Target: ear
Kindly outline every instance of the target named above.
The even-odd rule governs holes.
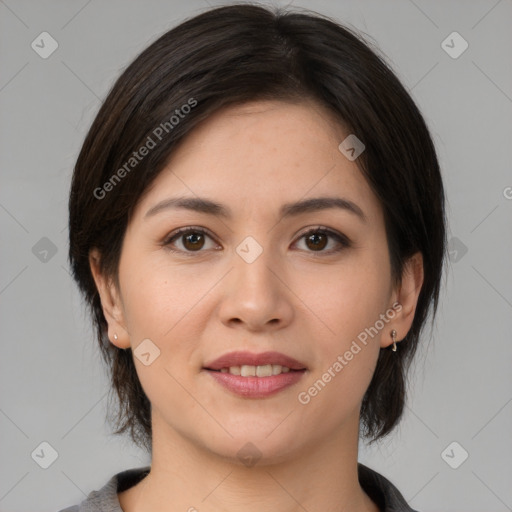
[[[423,258],[421,252],[418,252],[409,258],[404,267],[400,289],[393,294],[395,297],[393,303],[397,302],[401,305],[394,308],[397,313],[395,317],[389,325],[386,332],[381,339],[381,347],[384,348],[392,344],[391,330],[395,330],[397,334],[396,339],[397,342],[405,338],[411,327],[413,322],[418,299],[423,283],[424,277]]]
[[[122,303],[117,289],[111,278],[106,278],[100,271],[100,267],[101,255],[97,249],[94,248],[89,251],[89,262],[91,270],[101,301],[103,313],[108,324],[108,336],[112,344],[123,349],[130,347],[130,339],[126,327],[123,310]],[[117,334],[117,340],[113,337]]]

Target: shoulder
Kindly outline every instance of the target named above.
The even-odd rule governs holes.
[[[80,504],[74,505],[61,510],[58,512],[123,512],[120,505],[117,493],[125,490],[133,486],[145,477],[150,472],[150,466],[134,468],[123,471],[112,476],[101,489],[92,491]]]
[[[360,484],[363,489],[374,502],[378,505],[382,512],[418,512],[410,507],[407,503],[405,499],[393,483],[392,483],[382,475],[368,467],[358,462],[358,475]]]

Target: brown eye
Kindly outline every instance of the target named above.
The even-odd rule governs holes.
[[[196,228],[186,227],[188,228],[183,228],[171,234],[163,243],[164,246],[168,248],[171,252],[188,254],[186,253],[202,252],[208,239],[213,240],[211,236],[204,230],[200,228]],[[214,248],[215,244],[212,243],[211,247],[206,247],[206,249],[210,248]]]
[[[182,239],[184,247],[188,250],[193,250],[191,251],[197,250],[202,248],[204,244],[204,237],[202,233],[193,232],[192,234],[182,235]]]
[[[317,250],[323,250],[327,244],[327,236],[323,233],[317,232],[306,236],[306,244],[310,249]]]
[[[304,240],[307,252],[314,252],[327,255],[339,252],[342,250],[351,246],[351,242],[347,237],[328,228],[322,227],[318,227],[309,230],[300,237],[300,241]],[[327,250],[324,250],[331,240],[335,242],[334,247]]]

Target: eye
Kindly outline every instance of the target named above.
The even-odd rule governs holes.
[[[185,227],[187,228],[182,228],[170,234],[163,243],[171,252],[182,253],[201,252],[205,245],[205,239],[208,238],[212,240],[212,238],[206,230],[196,227]],[[174,249],[171,247],[176,239],[178,239],[177,241],[182,244],[182,248]]]
[[[351,242],[347,237],[324,226],[320,226],[310,229],[301,235],[299,240],[305,239],[306,251],[328,254],[336,253],[351,246]],[[207,238],[213,241],[213,238],[205,229],[197,227],[189,226],[178,230],[170,234],[163,243],[166,248],[172,252],[186,254],[190,255],[195,252],[201,252],[205,247],[205,242]],[[328,244],[329,239],[333,239],[338,244],[333,248],[323,251]],[[176,249],[173,247],[176,242],[182,245]],[[207,247],[205,249],[214,249],[219,246]]]
[[[347,237],[326,227],[320,226],[311,229],[301,235],[300,240],[305,239],[306,248],[311,249],[307,252],[317,252],[330,254],[339,252],[342,250],[351,246],[351,242]],[[338,246],[325,251],[323,250],[328,244],[328,239],[333,239],[337,242]]]

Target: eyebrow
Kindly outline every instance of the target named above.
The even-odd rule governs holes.
[[[295,202],[283,204],[280,210],[279,215],[284,218],[296,216],[301,214],[336,208],[350,212],[359,218],[363,223],[367,223],[367,217],[359,206],[354,202],[344,198],[334,197],[317,197]],[[145,213],[145,218],[155,215],[165,210],[172,209],[184,209],[216,216],[226,219],[233,218],[229,208],[221,204],[206,198],[190,197],[176,197],[163,200],[152,207]]]

